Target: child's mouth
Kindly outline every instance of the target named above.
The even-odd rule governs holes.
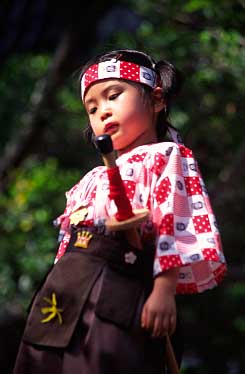
[[[115,133],[118,129],[119,125],[115,123],[108,123],[105,127],[104,129],[104,133],[110,134]]]

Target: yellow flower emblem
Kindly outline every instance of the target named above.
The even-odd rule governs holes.
[[[44,314],[50,313],[47,317],[41,320],[42,323],[46,323],[50,321],[57,316],[59,321],[60,326],[63,323],[61,314],[63,311],[63,309],[59,308],[57,308],[57,304],[56,295],[55,293],[52,293],[52,299],[46,298],[48,297],[42,297],[44,298],[42,299],[52,306],[50,306],[41,308],[41,313]]]

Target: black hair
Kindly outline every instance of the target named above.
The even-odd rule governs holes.
[[[173,101],[179,93],[183,82],[183,77],[180,71],[171,63],[165,60],[161,60],[157,62],[150,56],[143,52],[135,50],[124,49],[122,50],[115,50],[100,54],[92,58],[84,65],[80,71],[80,75],[79,82],[81,82],[83,75],[91,65],[110,60],[114,58],[120,60],[134,63],[155,70],[159,78],[159,84],[163,90],[163,97],[165,102],[165,106],[159,113],[156,128],[157,137],[158,141],[162,141],[166,134],[168,126],[173,127],[169,120],[170,109]],[[136,83],[141,90],[143,97],[150,97],[150,93],[152,90],[149,86],[142,84]],[[85,137],[89,142],[93,142],[93,132],[89,123],[84,131]],[[128,81],[128,83],[134,84],[134,82]]]

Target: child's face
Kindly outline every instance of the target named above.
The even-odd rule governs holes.
[[[156,115],[152,104],[144,101],[142,95],[137,87],[122,80],[116,79],[99,81],[91,86],[85,96],[85,106],[93,131],[96,136],[107,133],[111,136],[114,148],[121,154],[130,150],[137,146],[156,141],[155,120]]]

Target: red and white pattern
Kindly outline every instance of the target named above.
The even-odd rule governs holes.
[[[115,59],[111,60],[92,65],[87,69],[83,76],[81,80],[81,97],[83,101],[86,92],[89,86],[96,81],[109,78],[122,79],[133,81],[140,83],[145,84],[153,88],[156,87],[157,75],[155,71],[144,66],[141,66],[131,62],[122,61],[118,61]]]
[[[226,271],[226,267],[220,237],[205,186],[192,152],[184,146],[169,142],[153,144],[141,146],[119,157],[117,161],[127,194],[134,209],[147,207],[151,212],[150,219],[156,229],[156,248],[154,266],[154,276],[175,266],[180,268],[178,283],[176,293],[190,293],[201,292],[217,285],[222,279]],[[116,214],[116,205],[108,198],[108,181],[106,167],[100,166],[91,171],[67,193],[67,206],[64,214],[60,216],[58,220],[61,225],[62,230],[66,232],[57,255],[56,261],[64,254],[69,238],[69,232],[67,221],[71,213],[84,207],[89,211],[83,224],[92,225]],[[141,232],[144,239],[144,229],[142,224]]]

